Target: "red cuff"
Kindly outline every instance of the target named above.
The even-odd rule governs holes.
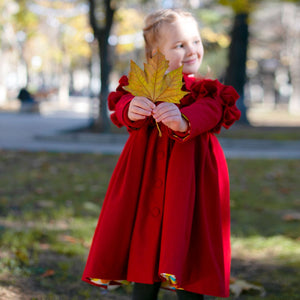
[[[137,129],[141,128],[145,123],[147,119],[137,120],[139,121],[133,121],[129,119],[128,114],[130,100],[126,105],[123,110],[122,119],[124,123],[124,125],[130,129],[136,130]]]
[[[182,117],[187,121],[188,127],[186,131],[184,132],[175,131],[171,131],[171,136],[177,140],[181,141],[185,141],[190,135],[191,130],[190,125],[189,119],[183,114],[182,113]]]

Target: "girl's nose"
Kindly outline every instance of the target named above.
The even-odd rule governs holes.
[[[196,50],[196,45],[194,44],[189,44],[187,48],[187,55],[190,55],[188,56],[195,54]]]

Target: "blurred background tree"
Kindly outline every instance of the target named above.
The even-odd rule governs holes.
[[[12,17],[14,25],[14,30],[16,33],[16,42],[18,43],[17,48],[19,50],[20,62],[24,70],[24,86],[28,85],[29,79],[29,71],[28,71],[30,63],[31,57],[27,55],[28,51],[26,48],[26,44],[28,44],[36,37],[37,31],[36,29],[39,25],[38,16],[32,12],[26,9],[26,0],[20,0],[18,3],[18,8],[16,5],[16,13]]]
[[[220,4],[230,6],[234,13],[234,19],[231,34],[231,41],[229,49],[228,62],[224,80],[225,84],[231,85],[235,87],[241,97],[240,101],[238,101],[238,105],[242,113],[240,123],[249,124],[247,117],[247,108],[245,104],[245,87],[247,80],[246,68],[249,34],[249,24],[251,24],[251,15],[257,8],[259,3],[264,2],[261,0],[219,0]],[[290,11],[289,16],[292,18],[283,16],[283,23],[286,22],[286,27],[289,27],[289,32],[286,43],[291,51],[296,55],[290,55],[291,61],[289,63],[290,73],[295,89],[290,101],[291,105],[299,108],[299,88],[299,81],[300,77],[299,72],[299,67],[295,67],[295,64],[299,66],[299,42],[293,43],[289,37],[292,31],[292,35],[296,34],[296,30],[293,28],[297,21],[299,22],[299,12],[295,9],[293,10],[293,5],[286,4],[283,6],[286,10],[288,6]],[[296,3],[300,4],[298,0],[281,0],[284,2],[288,2],[296,4]],[[274,72],[275,68],[269,71]],[[298,50],[298,54],[294,51]]]
[[[93,0],[89,0],[89,15],[90,23],[93,29],[94,35],[98,43],[99,54],[100,60],[100,69],[101,87],[99,97],[99,117],[92,122],[91,126],[95,127],[102,132],[108,132],[110,128],[110,124],[107,112],[107,99],[109,92],[109,76],[111,71],[112,65],[112,57],[110,54],[111,51],[109,43],[109,37],[111,30],[113,24],[114,14],[116,10],[116,1],[106,0],[101,1]]]
[[[249,15],[258,1],[248,0],[220,0],[220,4],[230,6],[234,12],[234,19],[232,28],[231,33],[231,41],[229,49],[228,60],[228,65],[225,74],[224,82],[225,84],[234,86],[237,91],[241,97],[237,104],[242,113],[241,118],[239,122],[244,124],[248,124],[245,101],[244,92],[244,87],[246,83],[246,68],[247,54],[249,34]]]
[[[86,68],[87,62],[91,54],[89,45],[86,41],[86,38],[91,32],[86,16],[89,7],[80,2],[68,1],[35,1],[27,0],[15,1],[10,0],[3,2],[4,7],[3,16],[5,9],[12,11],[8,16],[6,13],[6,21],[3,22],[2,41],[1,46],[2,50],[0,56],[3,62],[3,56],[9,57],[5,61],[9,66],[3,78],[6,82],[6,88],[11,89],[17,89],[27,85],[34,93],[44,95],[51,91],[55,91],[59,101],[62,104],[69,102],[69,92],[72,88],[73,71],[81,67]]]

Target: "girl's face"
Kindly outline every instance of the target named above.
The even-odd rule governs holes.
[[[204,52],[202,43],[197,24],[194,19],[187,17],[179,17],[176,21],[170,24],[165,24],[161,29],[159,42],[158,47],[165,56],[169,62],[169,66],[168,71],[175,70],[183,65],[183,74],[196,74],[201,64]]]

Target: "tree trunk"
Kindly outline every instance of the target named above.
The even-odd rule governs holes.
[[[109,76],[111,69],[110,57],[108,51],[107,37],[103,34],[102,36],[99,36],[98,41],[99,48],[100,66],[101,72],[100,76],[101,80],[101,88],[99,98],[99,111],[98,118],[99,119],[95,120],[94,126],[101,132],[110,132],[110,121],[108,115],[107,104],[107,100],[109,92]]]
[[[109,77],[111,69],[111,55],[109,55],[109,48],[108,39],[113,22],[113,18],[115,10],[111,6],[111,0],[104,0],[105,18],[105,23],[102,27],[97,24],[97,20],[95,14],[96,5],[95,4],[96,0],[89,0],[90,6],[90,22],[94,32],[94,35],[98,42],[99,48],[101,80],[101,88],[99,98],[99,111],[98,118],[93,122],[92,126],[96,129],[101,132],[110,132],[110,121],[108,116],[107,107],[107,99],[109,92]]]
[[[231,44],[229,50],[229,64],[226,71],[225,80],[225,84],[231,85],[236,89],[240,96],[240,100],[238,100],[237,105],[241,112],[241,118],[239,122],[245,124],[249,124],[246,113],[247,109],[244,102],[244,88],[246,81],[246,65],[248,42],[249,33],[248,26],[248,13],[240,13],[235,15],[234,23],[233,28],[231,34]]]
[[[8,61],[9,61],[5,56],[7,55],[3,54],[2,53],[1,48],[0,51],[0,106],[3,104],[5,104],[7,100],[7,88],[5,82],[6,75],[8,72],[9,71],[8,66]]]
[[[285,44],[285,48],[283,52],[283,56],[289,57],[289,68],[292,86],[292,93],[289,100],[289,111],[291,114],[300,115],[300,27],[295,25],[300,15],[300,6],[295,3],[285,3],[283,8],[283,12],[282,22],[286,29],[285,36],[286,41]]]

